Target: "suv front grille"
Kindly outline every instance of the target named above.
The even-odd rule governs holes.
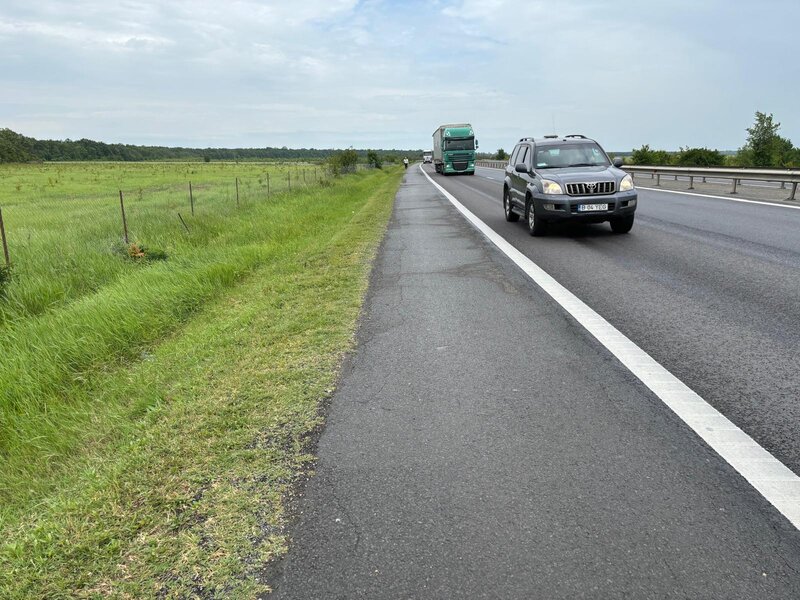
[[[566,184],[567,194],[573,196],[587,196],[594,195],[613,194],[615,191],[615,183],[606,181],[607,182],[585,183],[570,183]]]

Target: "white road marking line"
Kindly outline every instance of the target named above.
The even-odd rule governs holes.
[[[800,529],[800,478],[749,436],[624,335],[470,211],[423,170],[425,176],[463,215],[475,227],[522,270],[604,346],[633,374],[653,392],[701,438],[739,473],[797,528]]]
[[[736,202],[745,203],[756,204],[789,209],[800,210],[800,206],[782,204],[777,201],[774,202],[751,200],[739,198],[735,198],[713,195],[703,194],[681,191],[661,189],[636,185],[637,189],[667,193],[680,194],[684,195],[725,200]]]

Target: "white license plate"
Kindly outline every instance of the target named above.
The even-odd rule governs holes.
[[[604,211],[608,210],[608,203],[605,204],[582,204],[578,205],[578,212]]]

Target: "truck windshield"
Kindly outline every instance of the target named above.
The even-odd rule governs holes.
[[[445,150],[474,150],[474,137],[470,137],[466,138],[445,138]]]
[[[534,165],[536,169],[578,167],[609,166],[610,162],[601,148],[597,144],[575,143],[565,143],[540,146],[536,149]]]

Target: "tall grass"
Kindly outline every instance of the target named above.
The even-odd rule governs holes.
[[[87,399],[98,374],[147,356],[148,348],[189,316],[194,310],[279,253],[290,252],[323,224],[314,218],[315,206],[328,192],[310,182],[288,194],[288,183],[278,166],[271,165],[271,196],[267,198],[264,165],[248,164],[240,179],[240,204],[236,206],[233,165],[168,164],[19,166],[20,175],[9,178],[35,190],[27,201],[9,202],[6,221],[14,254],[13,278],[0,302],[0,488],[0,504],[39,493],[37,481],[58,470],[98,408]],[[111,183],[128,190],[128,219],[132,240],[168,253],[167,261],[134,261],[114,249],[120,244],[121,224],[118,201]],[[173,182],[177,176],[192,177],[196,200],[195,217],[188,216],[188,188]],[[63,196],[48,188],[61,186],[80,195]],[[55,170],[55,184],[34,184]],[[143,192],[131,193],[132,186],[123,179],[130,175]],[[189,226],[188,234],[176,216],[179,209]]]
[[[40,313],[95,291],[115,278],[138,268],[119,251],[123,233],[118,192],[123,190],[130,241],[174,255],[190,254],[199,248],[205,248],[218,236],[229,230],[229,219],[257,203],[262,203],[287,191],[291,176],[295,192],[316,184],[315,177],[323,177],[325,171],[312,165],[284,165],[273,163],[57,163],[36,165],[0,165],[0,205],[3,209],[13,264],[13,279],[4,289],[4,300],[0,305],[0,325]],[[189,181],[193,185],[194,218],[189,203]],[[188,235],[178,217],[179,212],[189,226]],[[238,208],[235,180],[240,179]]]
[[[164,262],[137,265],[95,291],[14,323],[14,335],[5,337],[16,362],[0,365],[17,405],[2,402],[0,440],[9,437],[0,463],[0,597],[12,600],[34,598],[254,598],[264,591],[263,566],[286,551],[287,500],[312,461],[308,435],[321,425],[320,402],[333,388],[343,352],[350,348],[371,260],[383,232],[402,169],[347,176],[328,185],[288,194],[233,215],[207,246],[189,247]]]

